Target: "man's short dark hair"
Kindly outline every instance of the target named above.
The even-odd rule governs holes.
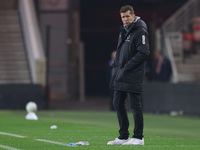
[[[122,6],[120,10],[120,14],[123,13],[127,13],[125,12],[130,11],[130,14],[134,14],[134,10],[132,6],[128,5],[124,5],[126,6]]]

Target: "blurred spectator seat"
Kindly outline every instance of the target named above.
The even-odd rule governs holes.
[[[193,27],[194,41],[199,42],[200,42],[200,25],[194,25]]]
[[[199,50],[200,52],[200,17],[198,16],[197,16],[193,18],[193,27],[194,41],[194,47],[193,50],[194,48],[194,53],[197,54],[198,52]]]
[[[186,55],[190,55],[190,52],[191,54],[193,44],[194,36],[192,33],[184,33],[183,36],[183,49],[184,57]]]
[[[192,21],[193,23],[193,25],[200,25],[200,17],[199,16],[195,16],[197,17],[194,17]]]

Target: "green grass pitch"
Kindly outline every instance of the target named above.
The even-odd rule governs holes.
[[[0,110],[0,149],[17,150],[64,150],[68,149],[91,150],[127,150],[131,149],[140,150],[200,150],[200,118],[196,117],[190,117],[161,115],[144,114],[144,132],[145,146],[107,146],[106,143],[110,140],[114,140],[118,135],[118,127],[117,118],[115,112],[105,112],[83,111],[40,111],[36,113],[40,119],[36,121],[25,120],[26,111],[10,111]],[[80,141],[87,141],[91,144],[88,146],[82,146],[68,147],[66,144],[78,142]],[[131,113],[129,113],[130,125],[130,135],[132,135],[133,121]],[[53,130],[49,128],[52,125],[57,125],[58,128]],[[16,137],[16,135],[24,136],[22,137]],[[43,140],[49,141],[47,143]],[[13,135],[6,135],[11,134]]]

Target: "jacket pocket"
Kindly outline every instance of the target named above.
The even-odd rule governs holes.
[[[112,79],[116,74],[116,69],[117,71],[116,67],[114,69],[113,67],[111,71]]]
[[[129,83],[142,82],[143,76],[143,75],[142,71],[136,71],[138,72],[132,71],[128,71],[130,70],[126,71],[118,78],[119,80],[118,81],[126,83]]]
[[[124,69],[119,69],[118,73],[116,77],[116,81],[120,81],[123,77],[124,75]]]

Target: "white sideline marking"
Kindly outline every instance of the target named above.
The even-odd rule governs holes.
[[[13,134],[8,133],[4,132],[0,132],[0,134],[5,135],[11,136],[19,138],[25,138],[27,136],[24,136]]]
[[[53,141],[52,141],[44,139],[35,139],[35,140],[49,143],[60,145],[64,146],[68,146],[69,145],[64,143]],[[0,132],[1,135],[6,135],[15,137],[20,138],[26,138],[26,136],[23,136],[9,133],[4,132]],[[0,147],[1,147],[4,148],[2,147],[7,148],[5,147],[10,148],[8,146],[0,145]],[[8,150],[19,150],[17,149],[13,149],[15,148],[11,149]]]
[[[0,145],[0,149],[1,148],[9,150],[21,150],[16,148],[15,148],[4,145]]]
[[[35,139],[35,140],[49,143],[60,145],[64,146],[68,146],[69,145],[64,143],[53,141],[42,139]]]

